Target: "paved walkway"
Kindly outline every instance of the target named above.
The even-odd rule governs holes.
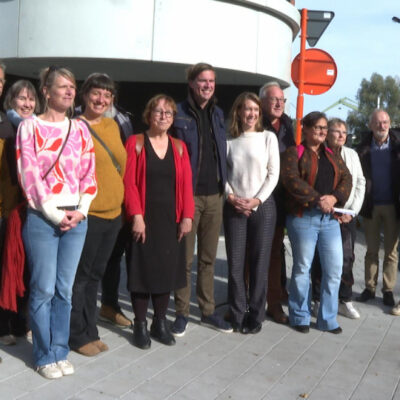
[[[288,327],[266,320],[260,333],[256,335],[222,334],[199,325],[199,313],[195,303],[187,334],[172,347],[166,347],[153,341],[151,349],[144,352],[131,345],[131,331],[118,329],[103,323],[99,325],[101,337],[109,345],[110,350],[93,358],[87,358],[72,352],[69,357],[77,369],[75,375],[52,381],[45,380],[31,369],[31,344],[21,338],[16,346],[0,347],[0,355],[3,359],[0,369],[0,399],[59,399],[139,399],[147,400],[166,399],[221,399],[247,399],[290,400],[307,399],[328,400],[332,399],[373,400],[400,399],[400,319],[388,314],[389,309],[383,306],[380,292],[378,297],[367,305],[355,303],[362,314],[361,320],[351,320],[338,316],[344,334],[334,335],[313,329],[307,335],[301,334]],[[216,270],[216,295],[218,304],[223,304],[226,299],[226,265],[223,238],[221,239]],[[359,294],[363,288],[363,237],[359,235],[356,251],[355,279],[354,294]],[[123,288],[121,297],[122,305],[127,314],[132,317],[127,293]],[[168,317],[173,318],[173,302]],[[288,265],[290,265],[290,248],[288,244]],[[227,309],[223,305],[219,309],[222,313]],[[395,293],[400,293],[398,284]]]

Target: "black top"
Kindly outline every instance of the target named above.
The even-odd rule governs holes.
[[[219,188],[217,176],[218,174],[217,163],[216,146],[212,129],[210,109],[210,102],[203,108],[199,107],[195,102],[196,106],[194,110],[198,118],[199,126],[199,140],[201,141],[200,164],[200,168],[195,193],[195,195],[211,195],[219,192]]]
[[[319,154],[318,166],[318,170],[314,187],[314,189],[322,195],[331,194],[333,190],[334,178],[334,169],[332,165],[327,158],[324,151],[320,151]]]

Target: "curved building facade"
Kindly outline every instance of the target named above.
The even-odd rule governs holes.
[[[140,115],[148,99],[155,94],[162,92],[170,95],[178,101],[186,97],[187,89],[185,73],[187,66],[199,62],[211,63],[217,70],[217,86],[216,93],[220,106],[225,112],[229,111],[235,97],[244,90],[258,91],[259,87],[267,81],[278,80],[284,88],[290,86],[290,71],[292,43],[299,30],[300,14],[292,4],[285,0],[59,0],[0,0],[0,57],[7,65],[8,85],[20,77],[36,79],[41,68],[52,64],[68,66],[73,70],[78,80],[82,80],[92,72],[106,72],[119,83],[118,103],[134,114],[135,130],[143,128]]]
[[[117,81],[154,82],[184,82],[184,70],[188,65],[201,61],[209,62],[223,72],[217,77],[220,84],[234,84],[258,85],[271,78],[278,79],[286,87],[290,81],[291,44],[299,28],[299,11],[286,0],[231,1],[225,0],[70,0],[66,1],[44,0],[0,0],[0,38],[0,56],[7,64],[9,73],[34,78],[41,67],[53,63],[69,65],[81,79],[94,70],[108,71]]]

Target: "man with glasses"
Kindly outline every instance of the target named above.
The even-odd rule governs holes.
[[[286,215],[285,211],[284,190],[280,180],[273,193],[277,209],[277,220],[272,247],[268,277],[267,300],[268,305],[267,310],[267,315],[273,319],[276,323],[288,324],[288,318],[282,308],[281,302],[287,300],[287,292],[285,287],[286,279],[286,266],[285,262],[283,241]],[[295,145],[293,128],[291,119],[288,115],[284,113],[286,99],[282,90],[277,82],[270,82],[261,87],[259,94],[262,105],[264,128],[273,132],[277,135],[279,146],[280,155],[290,146]]]
[[[360,213],[363,218],[363,224],[367,248],[365,258],[365,289],[356,300],[364,302],[374,298],[378,279],[379,263],[379,250],[381,239],[381,227],[383,227],[384,257],[383,264],[383,304],[394,307],[393,289],[396,283],[398,256],[397,250],[399,231],[400,205],[399,197],[400,193],[400,132],[391,129],[390,118],[387,112],[383,110],[376,110],[371,114],[369,126],[371,131],[363,135],[361,144],[357,148],[366,182],[366,189],[364,201]],[[398,305],[392,312],[400,316],[400,308]]]
[[[215,105],[216,101],[214,96],[216,75],[215,70],[211,65],[204,63],[199,63],[190,67],[187,72],[189,91],[187,99],[178,105],[178,111],[173,124],[173,134],[186,143],[190,158],[192,170],[194,199],[195,199],[195,213],[192,231],[186,238],[187,286],[175,292],[176,317],[171,330],[174,335],[179,337],[185,334],[188,321],[191,292],[191,273],[195,241],[197,235],[197,278],[196,289],[199,306],[202,314],[201,323],[222,332],[228,333],[232,331],[232,327],[219,315],[215,312],[214,289],[214,267],[222,219],[222,208],[223,194],[226,178],[226,136],[223,111]]]

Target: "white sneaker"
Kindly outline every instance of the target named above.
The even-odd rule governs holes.
[[[58,361],[57,364],[58,367],[61,371],[63,376],[64,375],[65,376],[74,374],[74,368],[72,364],[72,363],[67,360],[60,360],[62,361]]]
[[[400,301],[396,306],[392,308],[391,313],[391,314],[396,316],[400,316]]]
[[[345,302],[344,301],[340,301],[339,303],[338,312],[340,314],[351,319],[359,319],[360,315],[358,311],[356,310],[351,301]]]
[[[58,367],[56,363],[50,363],[52,364],[48,364],[41,366],[37,367],[37,372],[43,377],[47,379],[56,379],[60,378],[64,375],[63,374],[59,367]]]
[[[9,345],[15,345],[16,343],[16,337],[14,335],[10,334],[8,335],[6,335],[0,336],[0,344],[8,346]]]
[[[320,305],[320,302],[316,300],[314,301],[314,305],[312,309],[312,314],[316,319],[318,316],[319,309]]]

